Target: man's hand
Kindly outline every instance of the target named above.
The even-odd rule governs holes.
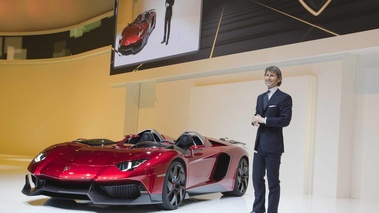
[[[259,126],[261,122],[262,123],[265,123],[265,119],[261,117],[261,116],[257,114],[258,115],[253,116],[252,121],[252,125],[257,126]]]

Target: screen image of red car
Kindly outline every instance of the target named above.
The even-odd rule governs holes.
[[[156,24],[156,13],[155,8],[147,11],[140,13],[134,21],[126,26],[123,30],[119,39],[118,52],[123,55],[136,54],[141,51],[148,41],[150,35],[155,28]]]
[[[93,204],[114,205],[135,205],[158,204],[161,209],[168,210],[176,209],[184,200],[192,196],[220,192],[226,196],[243,196],[248,188],[249,176],[249,153],[244,143],[222,138],[218,139],[204,136],[194,131],[188,131],[183,133],[175,140],[152,129],[147,129],[135,134],[126,135],[122,141],[113,141],[106,139],[79,139],[50,146],[37,155],[28,166],[29,173],[25,177],[25,184],[21,192],[29,196],[43,195],[51,197],[47,202],[71,201],[75,203],[79,200]]]

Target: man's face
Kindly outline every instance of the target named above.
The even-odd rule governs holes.
[[[267,71],[264,76],[266,87],[267,85],[268,89],[270,89],[278,85],[278,84],[281,80],[280,77],[279,79],[276,73],[271,71]]]

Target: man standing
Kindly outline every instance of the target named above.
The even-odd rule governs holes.
[[[265,69],[264,78],[268,91],[258,96],[256,107],[256,113],[252,119],[252,125],[258,127],[254,149],[253,168],[253,183],[255,199],[253,205],[253,213],[266,213],[265,202],[266,189],[264,176],[267,171],[267,177],[269,193],[267,213],[277,213],[280,199],[280,187],[279,172],[281,160],[281,156],[284,151],[283,134],[282,129],[290,124],[292,113],[292,97],[278,89],[282,82],[282,75],[280,69],[275,66],[270,66]]]
[[[166,0],[165,6],[166,8],[164,24],[164,35],[163,39],[161,43],[166,43],[167,46],[169,40],[170,34],[171,23],[172,13],[172,8],[174,4],[174,0]]]

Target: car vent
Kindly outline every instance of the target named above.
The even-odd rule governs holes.
[[[107,193],[109,196],[117,198],[128,198],[132,199],[136,198],[140,196],[140,191],[138,185],[139,184],[130,184],[126,185],[110,186],[103,186],[103,188]]]

